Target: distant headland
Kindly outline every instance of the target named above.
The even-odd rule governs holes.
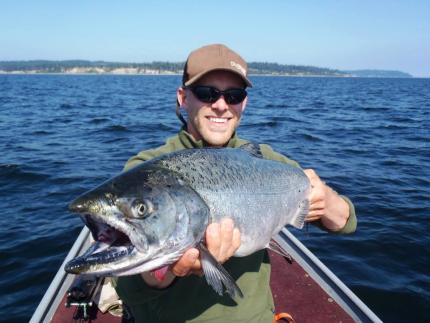
[[[0,74],[41,74],[45,73],[62,74],[112,74],[159,75],[182,74],[184,62],[165,62],[137,63],[110,62],[100,61],[76,60],[64,60],[60,61],[44,60],[30,60],[26,61],[0,61]],[[297,76],[320,76],[343,77],[369,77],[392,78],[409,78],[414,76],[407,73],[399,71],[381,70],[351,70],[345,71],[311,66],[295,65],[261,62],[252,62],[248,64],[249,70],[249,74],[254,75]]]

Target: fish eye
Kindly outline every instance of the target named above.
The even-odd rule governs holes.
[[[140,203],[137,207],[137,212],[139,216],[144,216],[147,211],[147,207],[144,203]]]
[[[149,201],[145,201],[137,200],[134,203],[134,208],[136,211],[138,217],[143,218],[149,215],[152,211],[152,205]]]

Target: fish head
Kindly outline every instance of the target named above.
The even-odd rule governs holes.
[[[135,274],[161,267],[171,263],[178,259],[184,251],[201,240],[209,220],[209,208],[199,195],[188,185],[172,172],[162,169],[136,169],[119,175],[75,199],[69,206],[70,210],[79,214],[91,232],[95,242],[87,252],[69,262],[65,268],[67,272],[78,274],[86,273],[118,276]]]

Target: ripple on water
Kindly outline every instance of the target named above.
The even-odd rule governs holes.
[[[254,88],[250,89],[249,102],[239,132],[241,137],[255,141],[269,143],[276,149],[305,166],[315,168],[325,181],[353,200],[359,217],[358,232],[350,236],[327,235],[312,226],[306,231],[293,231],[385,321],[425,321],[430,311],[428,268],[430,196],[430,148],[429,116],[430,79],[377,79],[252,77]],[[8,77],[7,86],[0,87],[0,102],[3,108],[0,124],[0,208],[2,212],[0,219],[0,298],[2,302],[0,317],[10,321],[27,321],[82,227],[80,219],[67,211],[67,204],[77,196],[121,171],[127,159],[142,149],[161,145],[181,127],[174,112],[174,99],[176,90],[181,81],[179,76],[149,77],[36,75]]]

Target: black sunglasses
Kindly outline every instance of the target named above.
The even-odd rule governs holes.
[[[238,104],[244,101],[247,95],[247,90],[240,88],[233,88],[222,91],[214,87],[210,86],[195,86],[191,87],[188,87],[198,100],[205,103],[215,103],[222,95],[227,104]]]

